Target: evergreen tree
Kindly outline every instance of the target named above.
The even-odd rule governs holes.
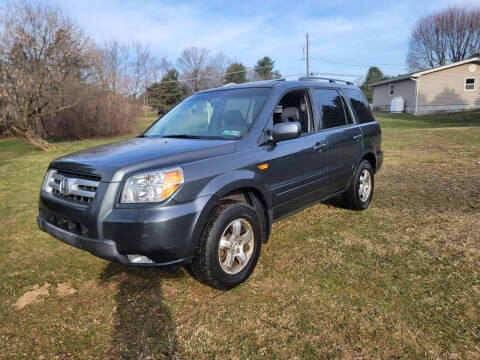
[[[162,79],[161,82],[152,84],[151,86],[147,88],[147,96],[149,105],[153,108],[157,110],[158,113],[164,113],[185,98],[186,94],[185,88],[179,84],[178,79],[179,75],[178,71],[174,69],[170,69]]]
[[[243,83],[247,81],[246,74],[246,69],[244,65],[240,63],[233,63],[227,68],[225,78],[225,83]]]
[[[387,79],[387,78],[379,68],[375,66],[371,67],[370,67],[367,73],[365,80],[361,86],[361,89],[364,93],[369,103],[373,101],[373,95],[372,90],[369,85],[372,83],[383,80]]]
[[[280,78],[281,76],[278,70],[274,70],[275,61],[270,58],[271,57],[266,56],[261,59],[258,60],[254,68],[255,73],[257,78],[260,80],[269,80],[277,78]]]

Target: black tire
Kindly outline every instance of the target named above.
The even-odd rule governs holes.
[[[185,266],[188,272],[199,281],[215,288],[223,290],[228,290],[244,282],[250,275],[255,267],[259,257],[263,240],[262,227],[260,218],[256,212],[255,208],[244,202],[225,201],[219,203],[214,210],[207,223],[196,247],[192,263]],[[222,268],[219,258],[219,243],[223,233],[230,224],[237,219],[245,220],[250,225],[253,232],[253,249],[250,256],[242,270],[235,274],[229,274]]]
[[[360,211],[368,208],[372,198],[374,190],[374,174],[372,166],[368,160],[362,160],[358,166],[355,173],[353,178],[347,191],[342,194],[343,203],[346,208]],[[369,195],[364,199],[362,199],[359,193],[360,185],[360,178],[364,170],[368,171],[371,181],[371,187]]]

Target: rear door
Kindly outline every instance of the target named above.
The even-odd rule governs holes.
[[[363,150],[372,149],[377,156],[381,151],[381,133],[379,125],[375,120],[375,119],[368,103],[363,93],[358,89],[345,89],[344,92],[350,103],[356,119],[357,124],[359,124],[363,135]]]
[[[329,192],[334,193],[343,189],[347,184],[354,171],[355,161],[362,148],[362,132],[359,125],[355,121],[342,91],[338,89],[318,88],[313,91],[319,120],[317,127],[325,133],[328,146],[328,162]]]

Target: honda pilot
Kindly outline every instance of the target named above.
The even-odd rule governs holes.
[[[277,80],[225,86],[193,94],[173,108],[137,137],[77,152],[54,160],[47,170],[40,193],[38,223],[40,229],[61,241],[104,259],[134,266],[150,266],[174,269],[183,266],[198,280],[219,289],[230,289],[245,281],[253,271],[259,258],[261,246],[267,242],[274,222],[318,202],[338,196],[348,209],[363,210],[370,205],[374,189],[374,176],[382,166],[381,131],[362,92],[350,82],[308,77],[293,81]]]

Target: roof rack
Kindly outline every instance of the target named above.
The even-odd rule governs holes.
[[[353,85],[353,82],[345,80],[322,77],[306,76],[305,77],[301,77],[297,80],[302,81],[316,81],[320,80],[327,81],[331,83],[344,83],[348,85]]]
[[[286,81],[286,79],[284,78],[278,78],[276,79],[262,80],[258,80],[249,82],[246,83],[264,83],[280,81]]]
[[[248,81],[244,83],[237,83],[231,82],[221,86],[222,87],[226,87],[236,85],[254,84],[258,84],[274,82],[281,81],[286,81],[286,79],[284,78],[280,78],[276,79],[264,80]]]

